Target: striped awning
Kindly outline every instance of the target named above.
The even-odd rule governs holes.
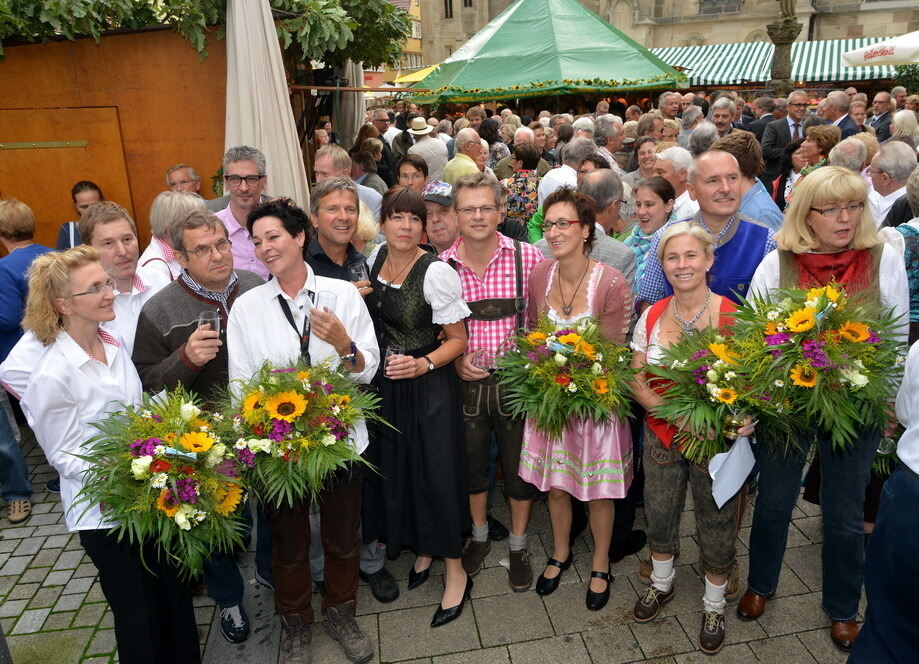
[[[749,43],[717,44],[683,47],[655,48],[650,50],[669,65],[683,69],[690,79],[690,87],[706,87],[724,85],[760,84],[770,80],[774,45],[770,42],[747,42]],[[893,78],[895,69],[891,66],[852,67],[843,66],[842,55],[847,51],[880,42],[886,38],[864,38],[855,39],[796,42],[792,44],[792,79],[807,84],[826,82],[844,82]]]

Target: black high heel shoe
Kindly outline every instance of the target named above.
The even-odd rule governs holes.
[[[604,579],[607,583],[606,589],[599,593],[592,591],[588,582],[588,587],[586,597],[586,606],[588,610],[595,611],[601,610],[607,603],[610,596],[610,587],[614,578],[609,571],[606,572],[592,571],[589,577]]]
[[[425,583],[428,579],[430,575],[430,566],[420,572],[416,572],[413,565],[409,572],[407,589],[412,590],[417,588]]]
[[[462,612],[465,603],[469,597],[473,586],[473,582],[472,578],[467,576],[467,580],[463,596],[459,604],[453,607],[444,609],[442,605],[437,609],[432,619],[430,626],[434,628],[442,626],[451,622],[460,616]]]
[[[553,558],[549,558],[547,562],[547,567],[552,566],[558,567],[561,570],[557,576],[553,578],[547,578],[543,572],[537,580],[535,587],[535,592],[541,596],[545,596],[554,592],[558,587],[562,573],[571,566],[573,559],[573,552],[569,551],[569,555],[565,561],[561,562]]]

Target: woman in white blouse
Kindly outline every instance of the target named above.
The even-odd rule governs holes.
[[[385,541],[391,556],[407,546],[419,554],[409,574],[408,589],[415,589],[429,578],[432,555],[445,558],[446,582],[442,601],[431,622],[433,628],[458,618],[472,585],[462,566],[462,534],[469,521],[465,466],[466,451],[458,381],[452,362],[466,351],[467,336],[463,321],[471,312],[463,300],[461,283],[455,270],[418,246],[426,225],[425,201],[415,190],[398,186],[387,192],[382,201],[381,227],[387,241],[370,260],[371,293],[367,298],[380,346],[400,350],[389,358],[375,381],[381,396],[383,417],[396,428],[378,427],[369,457],[381,474],[370,483],[373,491],[366,501],[364,529]]]
[[[850,296],[857,294],[893,310],[895,316],[902,316],[904,343],[909,310],[909,296],[903,254],[881,240],[867,206],[867,185],[858,174],[844,168],[826,166],[812,172],[797,185],[776,240],[778,249],[765,256],[750,284],[750,290],[761,295],[783,287],[818,288],[834,281],[843,285]],[[813,432],[820,455],[821,499],[823,518],[822,564],[823,608],[831,620],[831,639],[840,649],[849,650],[858,632],[856,621],[861,594],[864,562],[863,526],[865,491],[881,431],[864,429],[858,432],[858,443],[847,451],[833,450],[828,432],[816,428]],[[768,453],[758,444],[759,486],[751,533],[748,589],[738,605],[738,615],[744,619],[756,619],[764,612],[767,600],[776,590],[790,520],[800,489],[802,469],[814,438],[789,442],[787,454]],[[759,435],[769,435],[769,430],[761,430]]]
[[[121,341],[104,330],[99,324],[115,319],[113,282],[100,264],[98,251],[86,245],[63,252],[46,254],[36,259],[30,270],[29,291],[23,325],[48,349],[36,367],[20,404],[49,462],[61,476],[61,500],[69,532],[78,532],[82,545],[99,571],[102,590],[114,614],[116,637],[120,661],[156,664],[200,662],[198,637],[191,595],[172,568],[162,561],[152,546],[145,547],[142,561],[141,548],[107,533],[110,525],[100,507],[75,500],[83,486],[83,473],[89,464],[77,457],[85,441],[99,433],[91,424],[122,408],[122,403],[139,403],[142,383]]]
[[[358,290],[349,282],[316,276],[302,258],[308,222],[304,212],[284,198],[261,205],[250,213],[247,223],[257,256],[265,265],[273,278],[239,297],[230,312],[227,330],[230,381],[249,380],[266,362],[285,367],[305,356],[314,365],[329,361],[346,369],[357,383],[369,383],[376,371],[380,357],[371,319]],[[330,635],[341,641],[351,661],[365,661],[373,655],[372,645],[353,619],[358,582],[362,479],[356,470],[335,478],[319,497],[325,565],[325,589],[322,605]],[[310,546],[309,503],[305,501],[296,505],[264,505],[272,533],[272,561],[275,585],[275,607],[283,626],[281,649],[286,659],[310,646],[309,626],[314,620],[309,555]],[[331,217],[341,226],[356,228],[359,202],[353,181],[330,177],[313,190],[311,214]],[[351,442],[359,453],[365,451],[368,439],[363,421],[356,428]],[[334,305],[317,308],[317,300],[330,301],[334,295]]]

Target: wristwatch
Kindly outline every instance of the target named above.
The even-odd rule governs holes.
[[[357,358],[358,348],[353,340],[350,345],[350,353],[345,355],[340,356],[340,360],[343,362],[347,361],[351,363],[353,367],[357,365]]]
[[[427,362],[428,372],[433,372],[436,368],[436,367],[432,360],[426,355],[421,357]]]

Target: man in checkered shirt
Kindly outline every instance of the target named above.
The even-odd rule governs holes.
[[[529,275],[534,266],[543,260],[542,253],[531,245],[514,242],[495,230],[502,218],[500,185],[490,181],[482,174],[471,174],[457,179],[453,191],[453,204],[457,214],[461,235],[440,257],[457,269],[463,288],[463,296],[473,313],[467,321],[468,337],[467,353],[454,362],[461,381],[466,429],[468,485],[473,529],[463,553],[463,564],[468,576],[474,576],[481,569],[490,547],[487,518],[488,460],[489,437],[494,432],[499,446],[505,477],[504,489],[509,499],[511,515],[509,583],[515,592],[523,592],[532,585],[532,573],[526,543],[526,532],[536,488],[520,479],[517,473],[524,425],[523,418],[509,418],[504,395],[494,376],[495,357],[515,335],[525,320]]]

